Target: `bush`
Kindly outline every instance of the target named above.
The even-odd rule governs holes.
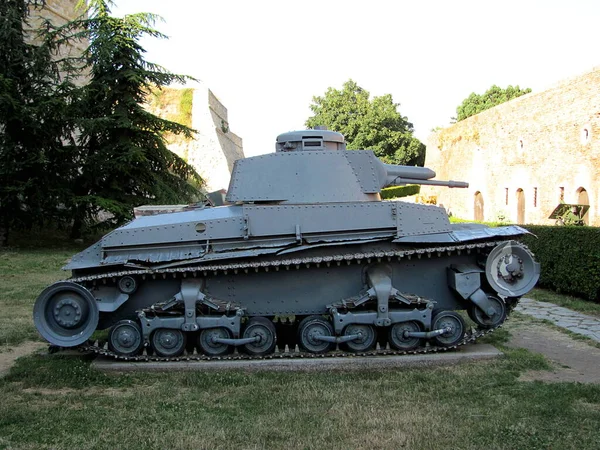
[[[541,273],[539,285],[552,289],[560,293],[571,294],[595,301],[600,301],[600,228],[595,227],[527,225],[523,226],[538,237],[528,235],[520,239],[532,250],[541,266]]]
[[[453,216],[449,217],[449,219],[450,223],[477,223],[481,224],[486,225],[489,227],[497,227],[511,225],[510,223],[499,221],[485,221],[483,222],[464,219]]]
[[[415,195],[420,193],[420,185],[409,185],[405,186],[396,186],[382,189],[381,194],[381,199],[391,199],[398,198]]]

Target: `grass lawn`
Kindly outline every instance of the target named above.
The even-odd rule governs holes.
[[[37,249],[33,248],[11,248],[0,251],[0,312],[0,352],[5,351],[7,345],[14,345],[29,340],[41,340],[36,331],[32,321],[33,305],[40,292],[48,285],[57,280],[66,278],[71,274],[60,269],[72,255],[81,249],[80,247],[62,245],[54,248]]]
[[[293,373],[229,371],[203,373],[193,372],[107,375],[91,369],[89,358],[57,355],[34,355],[19,359],[9,374],[0,380],[0,448],[38,449],[137,448],[289,448],[482,449],[597,449],[600,441],[600,386],[568,383],[517,382],[520,374],[528,370],[543,370],[550,366],[541,355],[502,346],[510,334],[510,320],[507,326],[486,338],[506,352],[506,358],[451,367]],[[32,305],[38,293],[49,283],[65,276],[58,269],[78,248],[59,248],[45,250],[24,249],[0,252],[0,337],[5,349],[27,340],[38,339],[31,320]]]
[[[203,373],[189,373],[105,375],[90,368],[89,362],[78,357],[32,356],[20,359],[9,375],[0,381],[0,447],[17,448],[335,448],[502,449],[597,449],[600,436],[600,386],[569,383],[553,384],[516,381],[519,374],[528,369],[537,370],[548,367],[543,357],[518,349],[503,348],[507,356],[501,360],[473,363],[452,367],[401,370],[337,371],[314,373],[293,373],[228,371]]]

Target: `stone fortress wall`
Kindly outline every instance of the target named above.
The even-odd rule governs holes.
[[[35,42],[37,30],[41,27],[43,20],[49,20],[54,26],[61,26],[79,17],[84,12],[77,8],[78,0],[45,0],[44,6],[30,6],[30,15],[27,21],[25,30],[31,40]],[[77,55],[81,55],[88,45],[87,41],[82,40],[78,42],[72,42],[70,46],[66,46],[61,48],[58,56]],[[79,83],[85,83],[86,76],[79,78]]]
[[[564,80],[546,91],[528,94],[478,114],[431,135],[427,143],[426,166],[437,171],[437,178],[469,181],[469,189],[422,187],[423,195],[437,195],[437,201],[457,217],[472,220],[496,221],[503,218],[514,223],[554,224],[548,217],[560,202],[590,204],[590,210],[584,219],[588,224],[600,226],[600,66],[585,74]]]
[[[38,28],[34,25],[38,25],[41,23],[42,17],[47,19],[57,26],[63,25],[79,16],[82,13],[75,8],[80,0],[46,0],[43,8],[39,9],[39,7],[30,6],[31,16],[31,28]]]
[[[228,189],[229,183],[234,162],[238,159],[244,158],[242,139],[232,132],[229,127],[227,109],[207,87],[194,88],[192,115],[192,128],[198,131],[196,138],[191,144],[193,151],[189,152],[189,161],[206,180],[206,188],[208,192],[224,189]]]
[[[244,157],[242,139],[232,132],[229,128],[228,113],[225,107],[211,91],[201,83],[197,83],[191,90],[193,91],[191,110],[191,119],[188,124],[197,132],[192,139],[186,139],[180,136],[167,137],[169,149],[184,159],[193,166],[205,181],[205,190],[209,192],[228,188],[233,165],[236,160]],[[161,95],[169,97],[167,103],[159,106],[154,102],[150,101],[147,108],[150,112],[173,121],[181,115],[182,104],[179,100],[184,91],[190,89],[163,88]]]

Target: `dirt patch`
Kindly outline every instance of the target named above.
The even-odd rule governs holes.
[[[43,348],[48,346],[48,343],[36,342],[26,342],[21,345],[4,350],[0,354],[0,377],[4,376],[10,369],[14,363],[16,359],[22,356],[28,355]]]
[[[600,411],[600,406],[599,404],[586,402],[582,400],[580,400],[576,402],[574,406],[575,408],[590,412],[596,412]]]
[[[539,325],[528,324],[518,326],[510,330],[512,335],[507,345],[511,347],[523,348],[543,354],[553,363],[554,371],[530,371],[523,374],[518,380],[522,381],[572,382],[591,383],[600,383],[600,373],[598,369],[600,365],[600,349],[589,345],[582,341],[576,340],[567,335],[555,330]]]
[[[76,389],[68,388],[53,389],[43,388],[27,388],[22,390],[23,393],[41,395],[41,396],[50,395],[66,395],[78,392]]]
[[[122,389],[98,387],[91,387],[84,390],[80,389],[66,388],[55,389],[45,388],[30,388],[22,389],[23,393],[43,396],[60,395],[60,396],[72,394],[80,394],[84,396],[96,396],[100,395],[110,397],[131,397],[134,393],[127,389]]]

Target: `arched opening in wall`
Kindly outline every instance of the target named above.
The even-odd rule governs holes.
[[[477,191],[474,196],[474,220],[477,221],[484,221],[484,200],[482,195],[480,191]]]
[[[587,205],[589,205],[589,197],[587,192],[585,188],[581,187],[577,190],[577,192],[578,204]],[[589,208],[588,210],[582,219],[586,225],[589,225]]]
[[[517,224],[521,224],[525,223],[525,194],[523,190],[524,189],[519,188],[516,192],[517,202]]]

